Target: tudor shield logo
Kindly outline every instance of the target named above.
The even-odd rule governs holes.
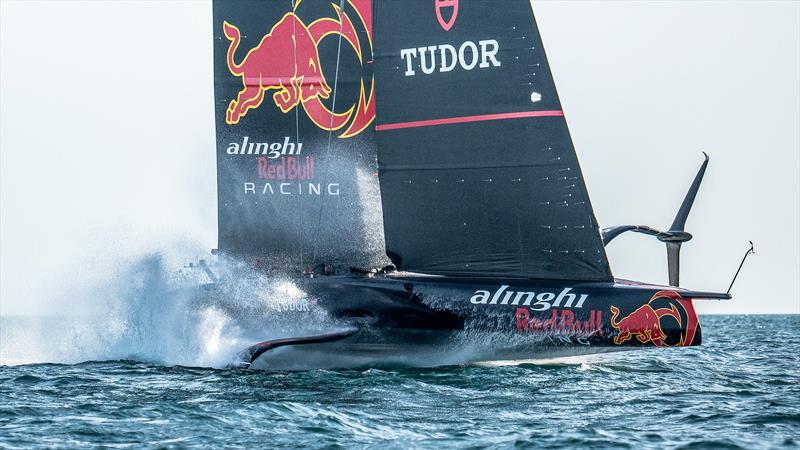
[[[436,17],[440,25],[445,31],[449,31],[454,24],[458,13],[458,0],[435,0]],[[448,15],[449,19],[445,20]]]

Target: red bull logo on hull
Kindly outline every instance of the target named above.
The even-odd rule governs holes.
[[[337,18],[319,18],[308,24],[295,13],[299,2],[295,3],[294,11],[286,13],[245,57],[238,61],[235,55],[242,39],[239,29],[227,21],[222,24],[225,37],[230,41],[226,57],[227,67],[231,74],[240,78],[243,86],[236,98],[231,100],[226,111],[225,122],[230,125],[236,125],[252,110],[260,107],[270,91],[275,106],[283,113],[288,113],[301,105],[313,123],[323,130],[334,131],[347,127],[339,137],[344,138],[355,136],[368,127],[375,117],[375,101],[373,79],[366,83],[362,77],[358,101],[343,112],[330,110],[323,101],[332,98],[334,90],[325,75],[320,59],[318,44],[327,36],[336,36],[351,47],[362,65],[371,62],[371,24],[367,25],[363,16],[370,17],[369,3],[362,0],[349,0],[347,4],[352,6],[358,16],[358,24],[367,32],[370,55],[365,58],[355,25],[351,18],[335,4],[331,5]],[[366,95],[365,84],[369,84],[369,96]]]
[[[615,306],[610,306],[611,316],[611,325],[617,332],[613,339],[614,344],[621,345],[633,339],[642,344],[651,344],[658,347],[675,346],[693,346],[698,326],[698,322],[696,314],[690,300],[684,299],[677,293],[672,291],[658,291],[648,302],[620,319],[620,309]],[[669,333],[664,330],[678,330],[678,337],[670,342]]]

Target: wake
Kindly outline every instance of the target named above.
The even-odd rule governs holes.
[[[169,269],[162,254],[153,254],[142,258],[124,267],[119,274],[101,283],[94,291],[93,298],[75,298],[73,311],[84,311],[79,315],[55,316],[22,316],[0,317],[0,366],[37,363],[73,363],[108,360],[133,360],[158,364],[221,368],[232,362],[239,351],[254,343],[273,337],[308,333],[305,324],[289,320],[281,312],[303,308],[292,301],[303,295],[290,281],[254,275],[242,278],[242,283],[228,288],[234,290],[228,298],[200,299],[205,281],[200,270]]]
[[[344,321],[330,318],[322,308],[308,308],[312,299],[291,279],[265,275],[243,264],[232,262],[216,265],[213,270],[225,280],[213,287],[202,269],[169,267],[167,255],[157,253],[135,260],[101,282],[87,296],[73,299],[73,311],[81,314],[19,317],[0,317],[0,365],[47,363],[73,364],[90,361],[129,360],[172,366],[223,368],[239,361],[238,354],[252,345],[266,340],[318,335],[349,327]],[[467,322],[465,329],[454,332],[447,340],[422,348],[416,347],[385,357],[390,366],[417,367],[470,364],[479,361],[492,365],[492,356],[507,349],[539,349],[537,357],[531,360],[505,361],[497,364],[523,364],[538,360],[545,365],[566,363],[549,355],[549,337],[490,332],[491,324]],[[313,368],[317,364],[306,355],[301,358]],[[429,301],[434,307],[438,299],[432,297]],[[585,361],[581,356],[575,355],[577,362]]]

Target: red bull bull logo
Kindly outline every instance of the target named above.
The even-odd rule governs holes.
[[[234,126],[252,110],[260,107],[270,91],[275,106],[283,113],[288,113],[301,105],[309,118],[319,127],[328,131],[340,130],[347,125],[347,129],[338,137],[345,138],[355,136],[364,130],[375,118],[375,100],[373,80],[369,80],[369,97],[366,96],[365,83],[362,76],[358,102],[343,112],[337,112],[327,107],[324,101],[331,98],[334,92],[322,66],[318,49],[319,43],[328,36],[337,36],[352,48],[362,66],[366,63],[356,28],[349,15],[333,4],[336,18],[323,17],[308,24],[292,11],[285,14],[241,60],[237,61],[236,54],[242,39],[239,29],[227,21],[223,22],[223,33],[230,42],[226,56],[227,67],[231,74],[241,79],[242,87],[235,99],[231,100],[226,111],[225,122]],[[371,57],[371,19],[368,26],[363,17],[370,4],[361,0],[348,0],[358,17],[358,24],[367,31],[369,52]]]
[[[274,102],[285,114],[300,103],[317,97],[328,98],[332,90],[325,80],[320,64],[318,51],[306,25],[292,13],[287,13],[260,42],[258,46],[250,50],[239,64],[233,59],[240,42],[240,30],[226,21],[223,25],[225,37],[231,41],[227,54],[227,64],[231,73],[242,78],[243,87],[236,99],[231,101],[226,113],[226,123],[235,124],[252,108],[256,108],[261,105],[266,92],[273,89],[278,90],[273,95]]]
[[[668,335],[664,330],[663,324],[665,320],[673,320],[680,331],[680,337],[674,346],[685,346],[692,345],[697,327],[697,317],[689,300],[683,299],[677,292],[667,291],[658,291],[647,304],[643,305],[624,317],[619,319],[620,311],[615,305],[610,307],[611,315],[611,325],[617,332],[613,339],[614,344],[621,345],[634,338],[641,344],[650,344],[660,347],[671,346],[667,342]],[[668,305],[658,306],[661,300],[667,300]]]

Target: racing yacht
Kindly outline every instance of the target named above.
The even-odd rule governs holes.
[[[647,347],[696,346],[703,340],[693,301],[731,298],[730,293],[702,292],[679,287],[680,246],[693,237],[684,228],[708,163],[706,155],[673,222],[665,231],[637,224],[599,229],[529,0],[285,0],[279,1],[215,0],[213,17],[218,206],[218,257],[240,268],[216,275],[205,291],[209,297],[231,303],[269,297],[279,305],[271,313],[309,331],[297,334],[297,328],[264,326],[264,336],[242,351],[234,365],[259,369],[300,369],[398,365],[419,366],[571,356]],[[604,248],[626,231],[649,235],[667,244],[669,286],[615,279]],[[257,277],[285,280],[278,291],[263,293]]]

